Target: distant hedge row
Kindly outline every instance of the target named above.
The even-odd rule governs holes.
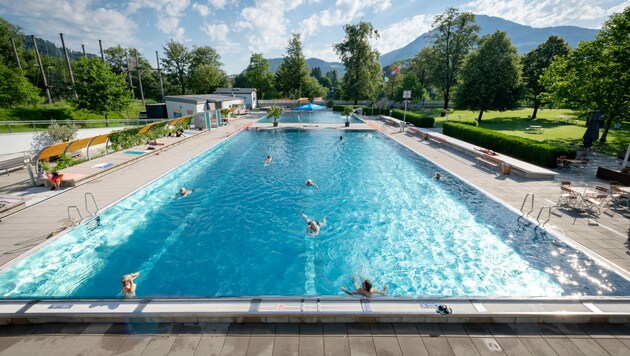
[[[551,168],[555,168],[557,164],[557,156],[561,155],[565,155],[570,158],[576,157],[576,150],[566,147],[559,147],[555,145],[540,142],[525,138],[507,135],[490,130],[463,124],[447,122],[443,126],[443,134],[495,151],[540,166]]]
[[[396,109],[392,109],[390,115],[395,118],[402,120],[404,119],[408,122],[412,124],[417,127],[429,128],[434,126],[435,119],[429,115],[425,115],[409,111],[408,110],[405,116],[405,110]],[[355,108],[362,108],[363,114],[366,115],[379,115],[379,108],[377,107],[360,106],[344,105],[334,105],[332,108],[333,111],[343,111],[344,106],[349,106]]]
[[[407,111],[405,116],[405,110],[396,109],[392,109],[390,115],[396,119],[403,120],[403,119],[417,127],[430,128],[434,126],[435,120],[432,116]]]

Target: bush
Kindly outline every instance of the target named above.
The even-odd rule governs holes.
[[[555,168],[557,163],[556,157],[562,155],[575,158],[576,154],[576,150],[566,147],[561,147],[524,138],[512,136],[481,128],[468,125],[448,122],[443,124],[443,133],[446,135],[516,158],[539,166],[550,168]]]
[[[8,115],[16,120],[36,121],[45,120],[51,120],[60,121],[73,119],[73,112],[72,108],[68,107],[18,107],[11,110],[12,112]]]
[[[354,108],[354,106],[350,105],[333,105],[332,107],[332,111],[339,112],[343,112],[344,108],[344,107],[348,106]]]
[[[407,111],[405,116],[405,110],[395,109],[391,111],[391,116],[400,120],[403,120],[403,118],[408,122],[412,124],[417,127],[430,128],[434,126],[435,120],[432,116],[430,116],[413,112]]]
[[[169,132],[168,125],[171,121],[169,120],[159,122],[154,125],[144,134],[138,134],[142,127],[137,127],[128,129],[121,131],[113,132],[109,137],[112,149],[116,151],[139,145],[151,140],[166,136]],[[190,119],[185,121],[190,122]]]
[[[79,126],[73,123],[66,125],[60,125],[55,122],[48,127],[47,132],[51,139],[55,142],[68,142],[75,139],[78,129],[79,131]]]
[[[86,160],[78,159],[74,159],[66,155],[62,155],[56,160],[55,164],[54,171],[58,171],[75,165],[83,162]]]

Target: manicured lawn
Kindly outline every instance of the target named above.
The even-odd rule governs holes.
[[[484,113],[480,126],[484,128],[495,130],[504,134],[528,138],[533,140],[552,143],[560,145],[567,145],[572,146],[579,150],[582,144],[582,137],[586,129],[585,124],[586,115],[579,112],[565,109],[549,109],[539,110],[535,120],[526,119],[534,111],[528,108],[504,112],[491,111]],[[611,128],[608,133],[607,141],[604,145],[597,141],[593,147],[599,152],[616,156],[618,152],[626,150],[630,141],[630,122],[624,122],[619,129]],[[466,122],[473,123],[478,116],[478,112],[451,110],[448,115],[448,122]],[[441,127],[447,118],[439,117],[441,109],[433,109],[429,113],[436,117],[436,127]],[[536,133],[526,130],[531,125],[543,126],[544,133]],[[604,130],[600,129],[600,136]]]

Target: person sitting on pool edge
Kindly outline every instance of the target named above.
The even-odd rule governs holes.
[[[307,235],[313,237],[318,235],[321,227],[323,227],[326,223],[326,216],[324,216],[321,223],[317,221],[309,219],[304,213],[301,213],[302,217],[305,222],[306,222],[307,226],[306,231]]]
[[[136,296],[135,291],[136,293],[136,285],[133,280],[139,276],[139,272],[135,272],[133,273],[124,275],[121,277],[121,281],[123,286],[122,289],[122,293],[124,297],[134,297]]]
[[[180,198],[181,197],[186,197],[188,195],[193,192],[193,190],[189,190],[184,187],[181,187],[179,191]]]
[[[387,285],[384,286],[383,290],[378,290],[374,288],[371,283],[368,279],[363,279],[361,287],[357,287],[357,281],[355,277],[353,277],[353,282],[355,291],[350,291],[344,286],[342,286],[341,290],[350,295],[360,295],[364,296],[368,298],[372,297],[374,294],[378,294],[385,295],[388,289]]]
[[[58,190],[60,189],[60,185],[62,181],[63,174],[59,174],[58,172],[52,172],[49,176],[50,181],[51,185],[51,190]]]
[[[311,186],[315,187],[319,192],[319,188],[318,185],[314,183],[311,179],[307,179],[304,185],[307,186]]]

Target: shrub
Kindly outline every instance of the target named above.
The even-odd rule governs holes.
[[[55,121],[71,120],[73,119],[72,112],[73,112],[72,108],[68,107],[18,107],[13,109],[10,115],[14,118],[18,120],[27,120],[31,121],[48,120],[57,120]]]
[[[344,108],[344,107],[348,106],[353,108],[355,106],[349,105],[333,105],[332,107],[332,111],[339,112],[343,112]]]
[[[67,142],[75,139],[78,129],[79,131],[79,126],[73,123],[66,125],[60,125],[56,123],[53,123],[48,127],[47,132],[48,134],[53,141],[54,142]]]
[[[109,137],[112,149],[116,151],[134,146],[140,144],[142,141],[142,139],[138,133],[141,127],[137,127],[115,132],[113,132]]]
[[[403,120],[403,118],[408,122],[412,124],[417,127],[429,128],[434,126],[435,120],[432,116],[430,116],[413,112],[407,111],[405,116],[405,110],[395,109],[391,111],[391,116],[400,120]]]
[[[543,143],[526,138],[511,136],[486,129],[463,124],[447,122],[443,126],[443,134],[495,151],[537,165],[549,168],[555,168],[557,162],[556,157],[560,155],[565,155],[568,157],[576,157],[576,151],[567,147],[562,147],[546,143]]]
[[[64,154],[65,155],[61,155],[56,161],[55,164],[54,171],[58,171],[75,165],[83,162],[86,160],[78,159],[74,159]]]

